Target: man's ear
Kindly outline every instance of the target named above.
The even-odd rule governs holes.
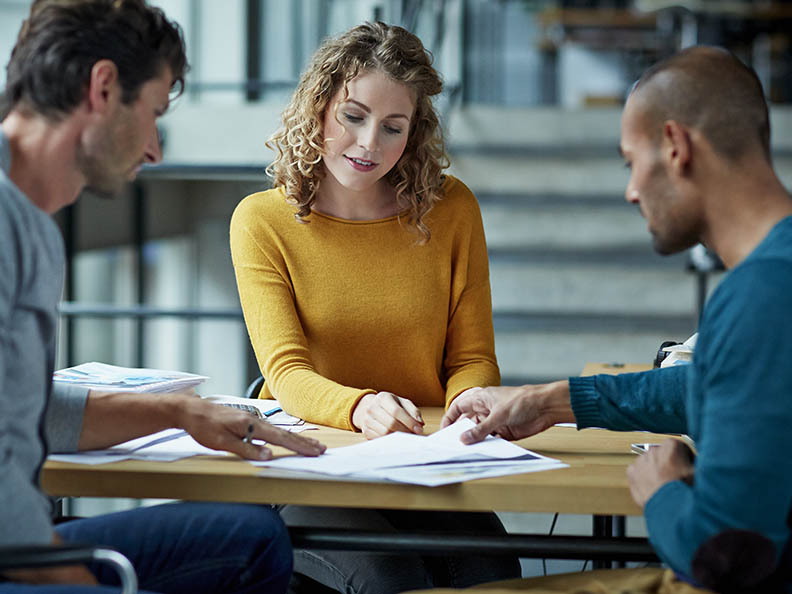
[[[87,102],[89,110],[104,113],[111,105],[120,100],[121,89],[118,80],[118,70],[116,65],[112,60],[103,59],[96,62],[92,67],[86,95]]]
[[[662,151],[663,157],[669,167],[680,174],[686,172],[690,164],[692,157],[692,145],[690,135],[687,129],[674,120],[669,120],[663,123],[662,140]]]

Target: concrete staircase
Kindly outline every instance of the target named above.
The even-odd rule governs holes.
[[[695,331],[698,313],[697,277],[687,269],[687,253],[664,257],[654,254],[644,218],[623,199],[628,176],[618,152],[620,111],[608,109],[583,111],[479,109],[454,113],[450,122],[453,172],[472,188],[480,202],[489,246],[497,352],[504,384],[539,382],[577,374],[587,361],[626,362],[650,362],[663,340],[682,340]],[[788,186],[792,183],[791,118],[786,110],[773,113],[775,165]],[[707,279],[710,293],[722,275],[716,274]]]

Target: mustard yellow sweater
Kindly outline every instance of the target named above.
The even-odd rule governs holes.
[[[385,390],[410,399],[419,406],[444,406],[468,387],[498,385],[500,378],[495,356],[487,252],[479,208],[475,197],[464,184],[449,175],[444,184],[445,195],[425,217],[432,238],[422,246],[400,217],[362,221],[343,220],[313,211],[305,224],[294,220],[295,208],[287,203],[281,187],[248,196],[235,208],[230,230],[231,250],[241,302],[249,335],[266,383],[261,398],[277,398],[286,412],[316,423],[354,430],[350,414],[364,394]]]

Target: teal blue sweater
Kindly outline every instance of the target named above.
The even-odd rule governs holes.
[[[769,563],[774,567],[790,539],[789,517],[792,500],[792,216],[780,221],[757,247],[741,264],[730,272],[711,297],[700,322],[699,335],[692,365],[618,376],[600,376],[570,379],[571,401],[579,426],[689,434],[698,446],[693,487],[677,480],[662,486],[647,503],[644,511],[651,541],[661,559],[683,576],[696,576],[696,558],[702,560],[717,535],[736,530],[753,532],[765,545],[765,559],[752,559],[751,564]],[[756,541],[741,548],[756,548]]]

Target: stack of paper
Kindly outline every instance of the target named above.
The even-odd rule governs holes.
[[[254,464],[275,468],[304,471],[365,480],[370,479],[388,480],[430,486],[449,484],[473,479],[562,468],[568,466],[558,460],[546,457],[494,436],[488,436],[483,442],[465,446],[460,440],[460,435],[475,424],[469,419],[463,418],[452,425],[429,436],[423,436],[399,432],[351,446],[328,449],[324,455],[314,458],[292,456]]]
[[[171,428],[146,436],[140,437],[104,450],[85,451],[73,454],[51,454],[48,459],[58,461],[80,464],[95,465],[121,461],[130,459],[169,462],[197,455],[214,455],[227,456],[226,452],[211,449],[201,445],[197,442],[186,432],[180,429]]]
[[[53,382],[77,385],[94,390],[102,391],[143,393],[148,392],[164,393],[190,390],[207,379],[207,377],[183,372],[153,369],[120,367],[96,362],[91,362],[66,369],[55,371],[53,375]]]

